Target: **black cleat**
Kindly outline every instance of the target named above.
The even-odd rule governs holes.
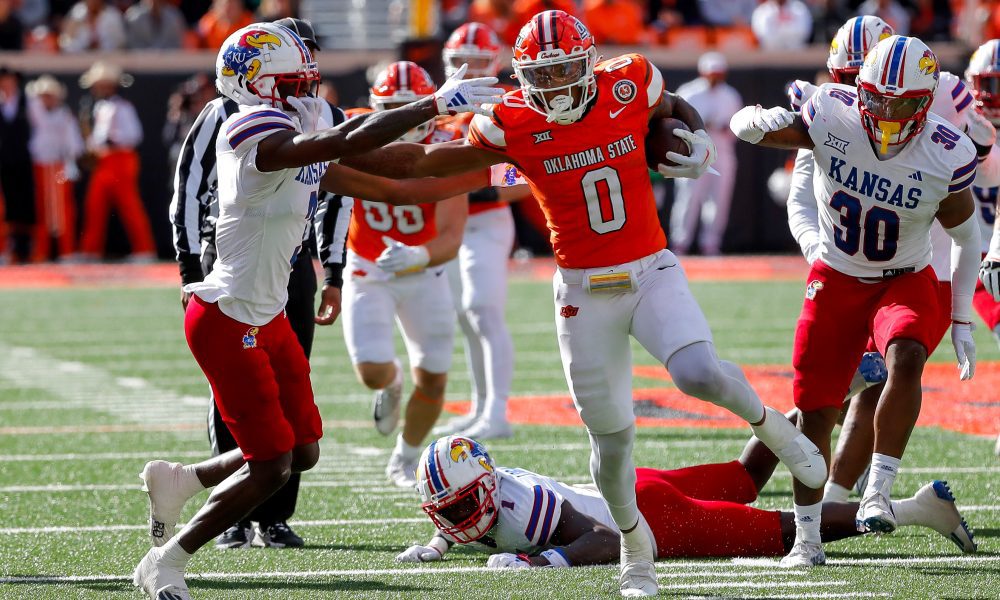
[[[295,533],[285,521],[280,521],[270,525],[260,524],[255,528],[255,535],[252,542],[252,546],[259,547],[284,548],[297,548],[305,546],[302,538]]]
[[[233,549],[250,548],[253,537],[253,530],[249,521],[243,521],[232,526],[217,538],[215,546],[219,549]]]

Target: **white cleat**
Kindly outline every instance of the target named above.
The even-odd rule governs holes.
[[[141,489],[147,492],[150,501],[149,522],[149,534],[151,542],[154,547],[162,546],[173,537],[182,508],[190,496],[181,491],[180,479],[183,465],[159,460],[155,460],[147,463],[139,476],[143,483]]]
[[[765,407],[765,422],[759,426],[750,426],[754,433],[786,466],[794,477],[803,484],[814,489],[822,489],[827,477],[827,465],[819,449],[783,415],[771,407]]]
[[[432,429],[432,435],[438,437],[448,435],[453,435],[470,427],[478,421],[477,415],[471,413],[462,416],[454,417],[442,424],[437,426]]]
[[[400,361],[397,357],[394,361],[396,372],[394,379],[388,386],[375,392],[373,397],[372,412],[375,425],[378,432],[387,436],[394,432],[399,422],[403,380],[403,369]]]
[[[859,505],[856,517],[856,526],[858,531],[885,534],[893,533],[897,526],[896,518],[889,500],[883,493],[876,492],[863,498]]]
[[[393,453],[390,458],[386,468],[386,475],[391,482],[397,487],[404,488],[415,489],[416,485],[415,474],[417,463],[416,461],[408,462],[399,454]]]
[[[907,501],[914,515],[914,524],[928,527],[933,529],[954,543],[965,553],[973,553],[977,551],[977,544],[971,531],[956,506],[955,499],[946,481],[936,480],[921,487],[913,497]]]
[[[507,439],[513,437],[513,431],[509,422],[505,421],[489,421],[485,419],[480,419],[467,428],[457,434],[480,442],[493,439]]]
[[[655,554],[652,543],[652,533],[641,514],[636,528],[629,533],[621,535],[620,550],[621,562],[620,585],[620,592],[623,597],[647,597],[657,595],[659,589],[653,562]]]
[[[796,540],[788,555],[782,558],[778,565],[782,568],[809,568],[817,566],[825,565],[826,557],[822,544],[820,544]]]
[[[159,559],[164,551],[160,548],[151,548],[140,562],[133,574],[133,584],[149,597],[154,600],[190,600],[191,597],[182,572],[164,567],[159,564]]]

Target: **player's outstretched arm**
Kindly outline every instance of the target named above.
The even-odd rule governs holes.
[[[439,534],[437,534],[425,545],[414,545],[410,547],[396,556],[397,562],[412,563],[433,562],[441,560],[452,544]]]
[[[484,168],[449,177],[427,177],[416,179],[395,180],[369,174],[336,164],[331,164],[320,183],[321,189],[346,196],[395,205],[411,205],[440,201],[490,185],[490,172]]]
[[[733,116],[730,123],[730,128],[739,139],[754,144],[769,147],[787,149],[812,149],[814,144],[802,119],[800,113],[794,113],[782,107],[764,109],[759,105],[744,107]]]
[[[485,168],[497,164],[506,162],[506,158],[499,154],[478,148],[469,144],[464,140],[456,140],[448,142],[433,144],[396,143],[359,155],[347,157],[340,162],[346,166],[375,175],[397,179],[424,177],[441,177],[458,174]]]
[[[953,241],[951,261],[952,289],[952,341],[959,364],[960,378],[964,380],[971,379],[975,373],[976,357],[975,346],[972,336],[972,302],[980,259],[981,240],[979,227],[975,213],[975,204],[970,189],[966,188],[962,191],[950,194],[940,205],[936,217]]]

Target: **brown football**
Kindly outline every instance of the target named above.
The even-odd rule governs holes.
[[[676,163],[665,158],[666,153],[672,151],[686,156],[689,155],[689,149],[685,141],[673,134],[673,129],[681,129],[690,131],[689,127],[683,122],[675,118],[665,118],[661,119],[653,119],[650,123],[649,131],[645,139],[645,149],[648,168],[656,170],[658,164],[664,164],[675,167]]]

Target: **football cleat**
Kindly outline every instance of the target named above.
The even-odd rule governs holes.
[[[150,525],[149,534],[152,545],[157,547],[162,546],[173,537],[182,508],[190,496],[182,491],[183,487],[180,480],[183,475],[182,464],[155,460],[147,463],[139,476],[143,483],[141,489],[147,492],[150,502],[149,521]]]
[[[797,540],[788,554],[780,560],[779,566],[783,568],[807,568],[817,566],[825,565],[826,559],[825,553],[822,544],[808,542]]]
[[[150,598],[156,600],[190,600],[190,595],[184,579],[183,572],[168,568],[159,564],[159,560],[163,553],[163,548],[154,547],[150,549],[137,566],[133,574],[133,584]]]
[[[765,407],[765,422],[759,426],[750,425],[754,433],[787,467],[793,476],[804,485],[814,489],[822,488],[827,478],[827,466],[824,458],[816,445],[803,434],[783,415],[771,407]]]
[[[372,413],[377,431],[383,435],[390,435],[396,428],[399,422],[403,380],[403,369],[400,361],[397,357],[394,361],[396,373],[392,382],[385,388],[376,391],[373,398]]]
[[[868,532],[886,534],[892,533],[897,527],[896,519],[889,499],[883,493],[876,492],[864,498],[859,505],[856,517],[856,526],[858,531],[864,533]]]
[[[501,421],[490,421],[484,418],[481,418],[466,429],[460,432],[458,435],[480,441],[495,439],[505,439],[513,437],[513,431],[509,422],[505,420]]]
[[[914,524],[928,527],[933,529],[957,545],[963,553],[973,553],[977,551],[977,545],[972,532],[957,508],[954,497],[946,481],[936,480],[921,487],[913,497],[908,501],[914,516]]]
[[[240,549],[249,548],[253,539],[253,532],[250,521],[243,521],[230,527],[216,539],[215,547],[218,549]]]
[[[453,435],[470,427],[478,421],[478,416],[472,413],[465,415],[454,417],[444,423],[433,428],[432,433],[433,436],[444,436]]]
[[[392,453],[386,468],[386,475],[391,482],[398,487],[405,488],[416,488],[416,483],[415,473],[417,464],[416,461],[406,461],[401,454]]]
[[[636,527],[627,534],[622,534],[620,540],[621,571],[620,576],[620,592],[623,597],[645,597],[658,595],[658,585],[654,565],[654,552],[652,542],[652,533],[640,513],[639,521]]]
[[[256,547],[285,548],[297,548],[305,546],[302,538],[295,533],[285,521],[280,521],[270,525],[259,524],[255,529],[255,535],[251,544]]]

